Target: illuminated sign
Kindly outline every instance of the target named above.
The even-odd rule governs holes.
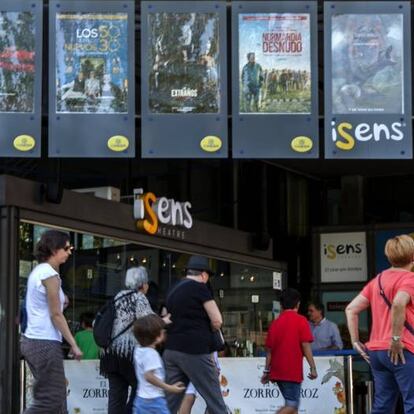
[[[382,139],[388,141],[400,141],[404,139],[404,135],[402,129],[403,126],[401,122],[394,122],[390,125],[383,123],[374,123],[371,125],[365,122],[359,123],[354,127],[350,122],[342,122],[338,125],[332,120],[332,139],[336,146],[338,148],[345,151],[349,151],[353,149],[358,141],[363,142],[369,141],[378,142]]]
[[[138,229],[153,235],[160,231],[160,224],[175,227],[175,226],[182,227],[189,230],[193,224],[193,219],[190,212],[191,206],[191,202],[180,202],[164,197],[158,197],[153,193],[150,192],[144,193],[142,189],[134,189],[134,217],[137,221],[136,224]]]

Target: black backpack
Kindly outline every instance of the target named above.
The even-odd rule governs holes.
[[[133,322],[130,324],[114,337],[112,337],[112,333],[114,321],[116,317],[115,303],[120,300],[127,296],[132,295],[136,291],[132,291],[115,299],[108,300],[104,306],[99,310],[95,318],[93,326],[93,334],[95,341],[97,345],[103,348],[109,347],[112,342],[117,338],[127,331],[133,324]]]

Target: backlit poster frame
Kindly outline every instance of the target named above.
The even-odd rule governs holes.
[[[319,154],[318,121],[318,75],[317,52],[317,5],[316,1],[268,2],[236,2],[232,2],[232,70],[233,74],[232,85],[233,158],[317,158]]]
[[[324,2],[324,17],[325,37],[324,41],[325,83],[325,159],[412,159],[411,46],[411,2],[400,1],[390,2]]]
[[[102,2],[95,0],[85,1],[51,0],[49,11],[49,37],[50,41],[49,54],[49,157],[130,158],[135,157],[135,6],[132,0]]]
[[[175,2],[161,1],[143,1],[141,5],[141,81],[142,133],[142,158],[226,158],[228,143],[227,88],[227,60],[226,3],[222,1],[179,1]]]
[[[42,56],[43,16],[43,2],[39,0],[28,1],[24,0],[2,0],[0,6],[0,29],[5,31],[4,36],[0,36],[0,92],[1,96],[0,115],[0,128],[2,132],[2,138],[0,142],[0,157],[41,157],[41,151]],[[11,29],[14,23],[13,35],[9,36]],[[2,28],[3,22],[8,25],[7,29]]]

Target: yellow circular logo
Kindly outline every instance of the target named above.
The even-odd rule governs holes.
[[[219,137],[215,136],[206,136],[201,140],[200,145],[200,146],[204,151],[209,152],[216,152],[221,149],[222,145],[222,141]]]
[[[36,143],[35,139],[32,136],[28,135],[19,135],[13,140],[13,144],[14,148],[20,151],[24,152],[32,150],[35,147]]]
[[[121,135],[117,135],[112,137],[108,139],[107,145],[109,149],[115,152],[120,152],[126,150],[129,146],[129,141],[127,137]]]
[[[313,146],[313,141],[309,137],[303,136],[299,136],[294,138],[291,142],[291,146],[294,151],[298,152],[303,153],[307,152],[311,150]]]

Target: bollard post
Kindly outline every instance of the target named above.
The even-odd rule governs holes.
[[[373,381],[366,381],[365,383],[367,387],[367,393],[366,408],[366,412],[369,413],[372,411],[373,395],[374,394]]]
[[[347,360],[347,403],[348,411],[347,409],[348,414],[354,414],[354,405],[353,384],[353,362],[352,355],[348,355]]]
[[[26,383],[25,385],[26,380],[25,371],[25,361],[21,359],[20,364],[20,413],[24,413],[23,412],[25,408],[25,389]]]

